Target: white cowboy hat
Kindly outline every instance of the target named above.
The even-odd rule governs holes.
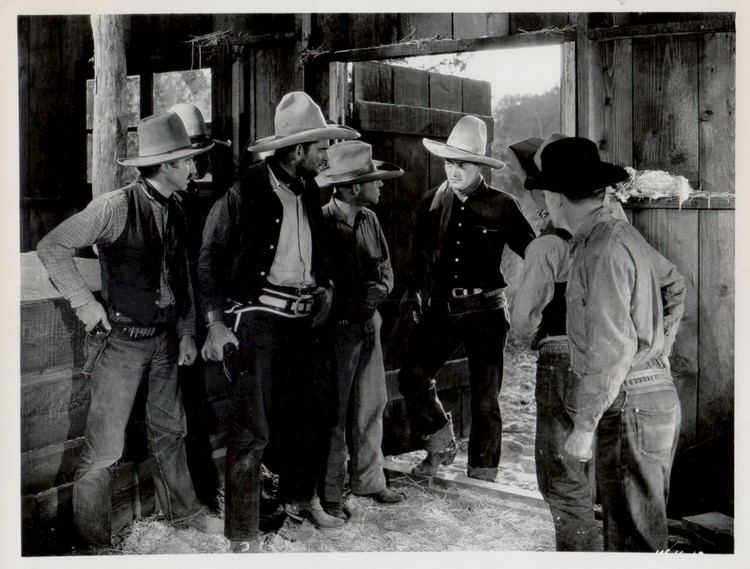
[[[328,149],[328,167],[319,173],[316,179],[317,184],[321,187],[325,187],[338,184],[348,184],[363,183],[376,180],[390,179],[403,175],[403,170],[395,165],[372,159],[372,148],[370,144],[361,141],[349,140],[332,145]]]
[[[201,148],[193,148],[183,122],[176,113],[169,112],[164,114],[145,117],[138,123],[137,130],[139,148],[137,155],[117,160],[122,166],[149,166],[156,165],[174,160],[195,156],[212,148],[214,144],[210,144]]]
[[[423,145],[432,154],[445,159],[483,164],[496,169],[502,169],[506,165],[501,161],[486,155],[487,137],[487,129],[483,120],[471,115],[466,115],[459,120],[452,130],[446,143],[444,143],[423,137]]]
[[[274,134],[270,136],[257,140],[248,146],[248,150],[254,152],[263,152],[307,142],[332,139],[352,139],[359,138],[360,134],[350,127],[338,125],[328,125],[320,108],[307,94],[301,91],[293,91],[283,96],[276,109],[274,120]]]
[[[231,141],[214,139],[210,137],[208,131],[203,115],[196,105],[187,103],[179,103],[172,106],[168,111],[178,114],[184,125],[192,144],[196,148],[201,148],[213,142],[214,143],[227,147],[231,146]]]

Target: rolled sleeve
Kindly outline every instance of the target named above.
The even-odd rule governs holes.
[[[198,261],[197,270],[199,285],[204,312],[215,310],[223,310],[227,292],[228,280],[231,269],[232,258],[231,253],[233,242],[236,205],[235,187],[218,200],[211,209],[207,218],[203,234],[203,241]]]

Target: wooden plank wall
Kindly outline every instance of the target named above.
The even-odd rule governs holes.
[[[693,187],[713,192],[734,192],[735,33],[700,34],[619,39],[598,42],[593,45],[594,70],[591,80],[591,120],[589,136],[597,141],[604,159],[642,169],[661,169],[686,176]],[[632,222],[656,248],[677,265],[687,284],[686,310],[674,350],[672,362],[683,407],[681,449],[686,448],[732,430],[734,399],[734,324],[734,209],[713,210],[698,206],[681,210],[655,207],[630,209]]]

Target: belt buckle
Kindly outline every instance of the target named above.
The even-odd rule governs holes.
[[[306,296],[300,295],[292,302],[291,310],[294,316],[304,316],[310,313],[310,308],[307,304],[312,297],[313,296]],[[300,310],[300,304],[304,304],[304,305],[307,310],[303,314]]]
[[[464,288],[453,288],[451,292],[452,296],[455,298],[460,298],[466,296],[468,296],[468,289]]]

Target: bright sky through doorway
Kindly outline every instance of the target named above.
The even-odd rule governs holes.
[[[467,54],[466,69],[460,71],[453,68],[438,69],[437,71],[492,82],[492,99],[493,109],[496,102],[505,95],[520,94],[538,94],[543,93],[559,85],[561,69],[560,54],[560,45],[480,51]],[[409,66],[423,68],[430,67],[452,57],[452,53],[409,58]]]

